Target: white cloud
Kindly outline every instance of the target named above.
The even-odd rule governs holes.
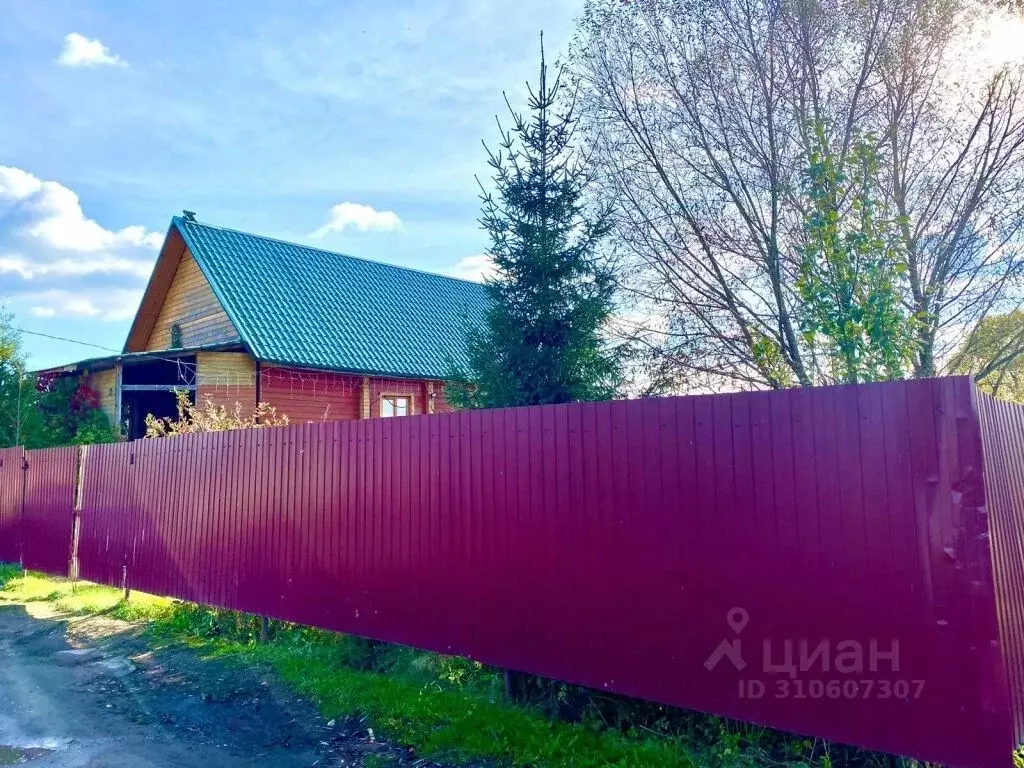
[[[103,320],[122,320],[133,316],[164,236],[139,225],[131,225],[118,230],[108,229],[84,213],[79,197],[73,190],[55,181],[41,179],[22,169],[0,165],[0,283],[5,297],[31,315],[42,318],[64,317]]]
[[[402,228],[402,223],[397,214],[392,211],[379,211],[370,206],[362,204],[349,202],[343,202],[332,207],[327,223],[312,233],[310,237],[321,238],[330,233],[336,232],[340,233],[350,228],[365,232],[370,231],[394,231]]]
[[[0,166],[0,200],[22,201],[35,194],[41,189],[42,183],[37,177],[21,169],[4,166]]]
[[[146,279],[152,271],[149,263],[121,257],[102,255],[88,260],[60,259],[50,263],[32,262],[21,256],[0,256],[0,273],[17,273],[26,281],[40,278],[95,274],[93,273],[121,274]]]
[[[123,67],[127,64],[118,55],[114,54],[102,43],[97,39],[90,39],[78,33],[68,33],[64,39],[64,45],[57,60],[61,66],[72,67],[115,66]]]
[[[7,273],[18,273],[23,279],[28,280],[32,278],[34,273],[33,267],[27,260],[14,256],[8,256],[4,257],[0,257],[0,274]]]
[[[485,253],[462,258],[453,266],[445,270],[445,274],[458,278],[477,282],[481,282],[486,278],[494,277],[496,271],[491,257]]]
[[[23,298],[30,306],[29,311],[34,317],[45,318],[62,317],[111,321],[122,321],[133,317],[142,296],[142,290],[110,290],[94,295],[84,295],[64,290],[52,290],[34,294],[26,294]]]
[[[54,181],[42,181],[24,170],[0,165],[0,209],[4,203],[25,205],[34,216],[26,233],[57,249],[84,252],[98,252],[119,245],[158,249],[164,237],[157,232],[147,232],[142,226],[130,226],[117,231],[108,230],[84,215],[78,195],[70,189]]]

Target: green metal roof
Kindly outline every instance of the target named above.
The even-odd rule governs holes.
[[[488,299],[483,285],[434,274],[380,263],[174,217],[172,225],[178,229],[245,344],[259,360],[305,367],[419,378],[445,378],[450,372],[450,362],[464,363],[466,329],[482,322]]]

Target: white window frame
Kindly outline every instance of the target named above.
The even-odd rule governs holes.
[[[412,395],[404,394],[383,394],[380,398],[380,403],[379,414],[381,418],[392,418],[414,414],[414,401]],[[398,413],[399,405],[400,401],[404,401],[405,409],[405,413]],[[385,413],[385,403],[392,409],[392,413]]]

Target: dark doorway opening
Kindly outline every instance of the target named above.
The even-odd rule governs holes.
[[[178,386],[183,387],[194,386],[196,377],[196,363],[194,354],[178,358],[158,359],[143,358],[140,360],[123,363],[122,384],[127,387],[144,385],[172,387]]]
[[[134,391],[124,392],[122,398],[122,420],[129,440],[141,439],[146,434],[146,418],[148,414],[158,418],[177,418],[177,396],[174,390],[151,390],[149,391]],[[191,403],[195,403],[195,392],[186,390]]]
[[[177,391],[187,392],[190,402],[195,403],[196,387],[196,364],[194,355],[174,359],[145,359],[124,364],[122,371],[121,394],[121,416],[122,426],[129,440],[139,439],[145,436],[147,416],[151,415],[156,418],[177,418]]]

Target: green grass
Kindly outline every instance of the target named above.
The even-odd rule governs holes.
[[[12,564],[4,563],[0,562],[0,591],[4,590],[8,582],[16,578],[21,578],[22,572],[19,566]]]
[[[270,662],[282,677],[302,693],[316,700],[325,714],[363,713],[394,742],[415,745],[419,754],[449,759],[464,757],[487,757],[520,765],[577,766],[667,766],[694,765],[684,748],[679,744],[659,739],[631,739],[612,732],[599,732],[583,726],[552,721],[537,712],[484,699],[461,690],[431,689],[413,680],[343,667],[325,648],[313,648],[303,651],[287,645],[272,644],[247,650],[255,660]]]
[[[366,756],[363,762],[363,768],[400,768],[401,764],[399,761],[393,758],[381,756],[374,754]]]
[[[0,589],[5,598],[22,602],[47,602],[60,611],[77,615],[108,613],[117,618],[129,621],[154,620],[169,616],[175,610],[175,601],[141,593],[133,594],[130,601],[123,601],[123,591],[82,581],[58,580],[41,574],[30,572],[22,573],[18,566],[0,565]]]
[[[145,622],[156,640],[185,643],[203,654],[243,664],[268,667],[297,692],[317,704],[326,719],[364,715],[378,734],[401,746],[413,746],[418,756],[454,763],[483,760],[498,766],[526,766],[553,768],[625,768],[774,766],[889,765],[888,758],[711,717],[618,697],[602,697],[602,707],[594,704],[598,694],[553,683],[544,690],[588,701],[575,723],[550,716],[551,707],[515,705],[506,701],[500,672],[475,662],[274,621],[269,642],[259,642],[260,620],[256,617],[133,592],[126,602],[120,590],[87,583],[53,579],[0,564],[0,600],[49,603],[59,610],[78,615],[104,613],[123,620]],[[380,768],[395,764],[376,754]]]

